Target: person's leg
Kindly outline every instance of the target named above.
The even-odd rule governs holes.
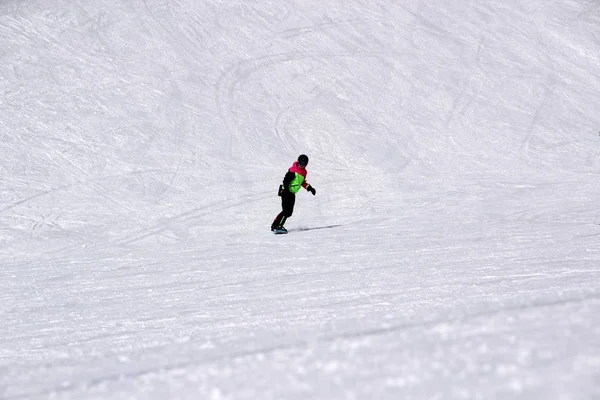
[[[284,196],[282,196],[282,210],[284,217],[283,222],[282,220],[281,226],[283,226],[285,222],[288,218],[292,216],[294,210],[295,200],[295,194],[291,193],[289,193]]]
[[[272,223],[271,227],[271,231],[273,231],[280,227],[285,221],[286,217],[283,215],[283,211],[277,215]]]
[[[295,202],[295,194],[291,193],[286,193],[281,196],[282,200],[282,210],[277,216],[273,222],[270,230],[274,230],[283,226],[289,217],[291,217],[293,213]]]

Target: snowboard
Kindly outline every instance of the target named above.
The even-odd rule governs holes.
[[[285,234],[289,233],[285,230],[281,230],[277,229],[271,232],[274,232],[272,233],[277,235],[281,234]]]

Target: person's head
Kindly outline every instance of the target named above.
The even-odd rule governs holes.
[[[301,154],[298,158],[298,165],[303,168],[304,168],[307,166],[309,159],[305,154]]]

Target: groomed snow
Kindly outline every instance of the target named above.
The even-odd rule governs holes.
[[[600,27],[600,5],[597,1],[493,0],[447,2],[362,0],[305,1],[213,0],[3,0],[0,4],[0,389],[1,399],[191,399],[329,400],[336,399],[527,399],[590,400],[600,398]],[[268,227],[280,208],[276,190],[286,170],[301,152],[309,155],[308,178],[318,194],[299,193],[287,236],[273,236]]]

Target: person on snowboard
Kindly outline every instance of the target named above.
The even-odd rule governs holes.
[[[314,195],[316,194],[316,190],[306,180],[307,173],[306,168],[309,160],[307,156],[302,153],[289,169],[284,177],[282,186],[280,185],[278,194],[281,198],[282,204],[282,210],[274,220],[271,226],[271,231],[277,231],[283,233],[287,233],[287,230],[283,227],[287,219],[292,216],[295,203],[295,194],[300,190],[301,186]]]

